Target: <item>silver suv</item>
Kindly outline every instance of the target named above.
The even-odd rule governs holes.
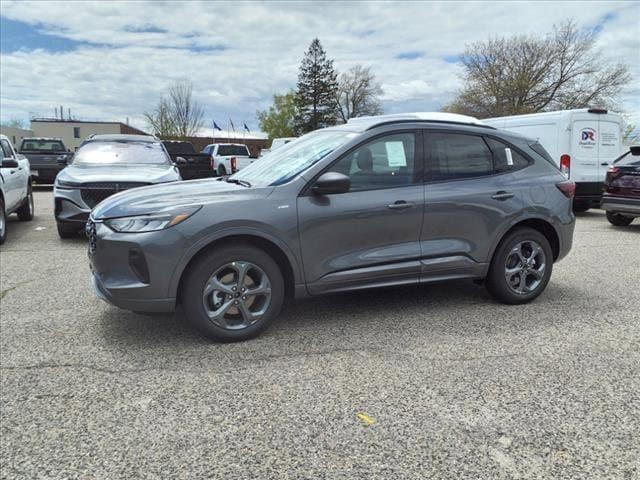
[[[291,142],[230,177],[145,187],[117,194],[96,206],[87,225],[93,284],[99,296],[117,306],[136,311],[171,311],[180,303],[189,321],[212,339],[224,341],[242,340],[258,335],[277,317],[285,299],[349,290],[460,279],[483,281],[496,300],[515,305],[533,300],[547,287],[554,262],[564,257],[571,248],[575,219],[571,207],[575,185],[566,179],[536,141],[489,127],[472,118],[447,114],[408,114],[354,119],[344,125],[315,131]]]

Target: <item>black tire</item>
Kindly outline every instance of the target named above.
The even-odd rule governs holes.
[[[587,211],[591,208],[591,204],[588,202],[578,201],[574,201],[573,206],[573,212],[576,213],[583,213]]]
[[[78,225],[73,223],[57,222],[57,228],[58,234],[61,239],[67,239],[74,238],[78,237],[78,233],[80,229]]]
[[[17,210],[17,214],[20,221],[31,221],[34,216],[34,208],[33,193],[31,184],[29,184],[27,196],[24,201],[22,206]]]
[[[550,245],[546,237],[536,230],[529,228],[518,228],[508,234],[503,238],[493,256],[485,284],[490,294],[498,301],[508,304],[523,304],[531,301],[540,295],[544,290],[549,281],[552,272],[553,262],[553,253]],[[538,284],[530,291],[523,293],[516,293],[507,281],[506,274],[507,263],[511,257],[513,248],[523,242],[535,242],[542,248],[544,255],[544,270]],[[525,276],[526,280],[531,276]]]
[[[226,246],[212,250],[205,254],[186,271],[180,296],[182,306],[186,319],[190,323],[205,336],[215,341],[226,342],[242,341],[256,337],[266,329],[277,317],[282,307],[285,296],[285,290],[283,276],[277,264],[267,253],[253,246],[240,244],[233,246]],[[212,321],[206,313],[203,298],[203,292],[206,284],[215,272],[233,262],[249,262],[260,268],[268,278],[271,289],[271,298],[266,310],[255,323],[238,330],[233,330],[221,327]]]
[[[607,219],[612,225],[617,226],[627,226],[631,224],[634,218],[632,217],[628,217],[618,213],[607,211],[606,214]]]
[[[0,197],[0,245],[4,243],[6,239],[7,227],[7,219],[4,202],[3,198]]]
[[[224,176],[227,174],[226,169],[224,165],[219,165],[217,169],[218,175],[220,176]]]

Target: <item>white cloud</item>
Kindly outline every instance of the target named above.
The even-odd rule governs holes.
[[[451,99],[460,85],[459,66],[443,61],[445,57],[461,53],[465,44],[497,35],[540,34],[549,31],[553,24],[572,17],[584,28],[596,26],[608,14],[614,13],[603,26],[597,42],[609,60],[629,63],[637,83],[621,99],[626,110],[640,111],[640,93],[637,86],[640,75],[639,4],[626,2],[590,2],[587,8],[573,2],[535,3],[435,3],[431,2],[383,3],[333,3],[105,2],[3,2],[2,16],[29,23],[43,21],[38,29],[71,39],[94,44],[58,54],[45,51],[21,51],[1,55],[1,119],[53,114],[53,107],[62,104],[79,117],[106,120],[123,120],[128,116],[134,125],[144,128],[143,111],[151,109],[164,89],[175,80],[185,78],[192,80],[199,100],[206,106],[207,118],[225,124],[229,115],[238,123],[246,121],[253,130],[257,127],[255,112],[270,105],[272,95],[295,87],[298,65],[312,38],[318,36],[339,71],[358,63],[370,65],[385,89],[384,101],[387,111],[436,109]],[[413,60],[396,59],[398,53],[421,51],[424,55]]]

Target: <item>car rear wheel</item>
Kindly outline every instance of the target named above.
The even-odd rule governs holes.
[[[219,165],[217,171],[219,176],[224,176],[227,174],[226,169],[224,165]]]
[[[607,219],[612,225],[617,226],[627,226],[631,224],[633,220],[633,217],[628,217],[621,214],[607,211],[606,214]]]
[[[0,244],[4,244],[4,243],[6,239],[6,213],[3,199],[1,197],[0,199]]]
[[[535,299],[546,287],[551,275],[553,263],[553,254],[549,243],[545,236],[535,230],[528,228],[519,228],[507,235],[502,241],[494,254],[486,281],[487,289],[494,298],[504,303],[511,304],[523,304]]]
[[[77,237],[80,229],[76,224],[71,223],[57,222],[57,228],[58,234],[61,239],[68,239]]]
[[[223,247],[209,252],[187,271],[181,294],[181,301],[187,320],[206,336],[216,341],[228,342],[245,340],[255,337],[264,331],[279,314],[284,300],[284,281],[278,266],[272,258],[262,250],[249,245]]]
[[[30,184],[28,187],[28,192],[23,204],[17,211],[17,214],[20,221],[31,221],[34,216],[34,203],[32,187]]]

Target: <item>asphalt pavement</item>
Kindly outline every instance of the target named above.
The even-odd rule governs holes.
[[[97,299],[90,288],[85,239],[60,241],[55,229],[51,191],[36,191],[36,218],[31,222],[8,221],[8,240],[0,249],[0,477],[8,479],[61,478],[388,479],[533,478],[640,479],[640,220],[626,228],[611,227],[600,210],[590,211],[578,217],[573,251],[555,267],[549,286],[539,299],[523,307],[495,304],[482,287],[466,281],[326,296],[295,303],[261,338],[238,344],[214,344],[194,333],[179,315],[144,316],[116,309]]]

